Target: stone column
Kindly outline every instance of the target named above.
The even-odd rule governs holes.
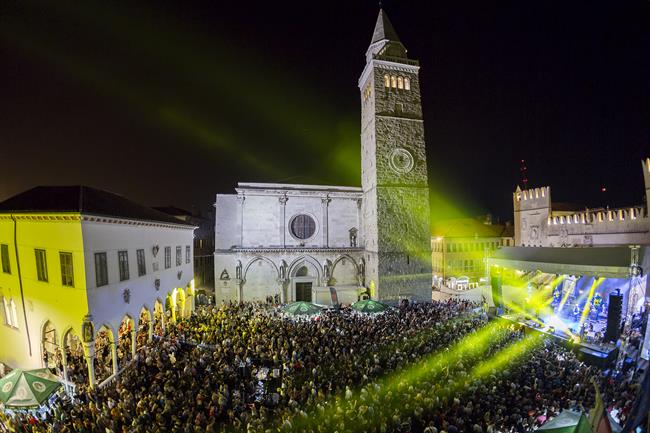
[[[283,247],[286,247],[286,227],[287,223],[286,218],[286,204],[288,200],[287,194],[285,193],[278,198],[280,207],[280,218],[279,231],[280,239],[282,243]]]
[[[357,237],[357,246],[361,247],[365,247],[365,230],[363,222],[362,207],[362,199],[356,199],[357,209],[357,230],[358,228]]]
[[[243,241],[244,237],[243,235],[244,227],[243,229],[244,215],[244,210],[245,196],[242,194],[237,196],[237,199],[239,203],[240,223],[240,231],[239,246],[242,247],[243,245]]]
[[[245,283],[245,280],[241,279],[237,279],[236,281],[237,291],[238,302],[241,302],[243,297],[243,287]]]
[[[68,384],[69,381],[67,369],[67,358],[65,352],[65,340],[63,344],[61,350],[60,348],[62,365],[63,375],[63,379],[65,383],[64,388],[67,394],[70,390]]]
[[[112,365],[113,363],[113,374],[117,376],[119,369],[117,353],[117,346],[118,344],[116,340],[113,340],[111,343]]]
[[[161,312],[160,316],[161,320],[161,324],[163,335],[165,334],[166,330],[166,325],[165,316],[164,305],[161,305]]]
[[[84,347],[84,357],[86,361],[88,370],[89,384],[90,388],[95,388],[96,384],[96,380],[94,367],[95,353],[95,343],[96,342],[92,341],[87,343],[83,343]]]
[[[136,329],[133,329],[131,333],[131,343],[132,359],[136,358],[135,357],[136,352],[137,348],[137,333]]]
[[[323,231],[322,236],[322,243],[324,247],[329,247],[329,232],[328,228],[329,224],[328,218],[329,214],[328,209],[331,199],[327,193],[326,197],[321,198],[322,206],[322,227]]]

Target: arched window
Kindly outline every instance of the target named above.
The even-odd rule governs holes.
[[[398,87],[399,89],[403,89],[404,88],[403,77],[400,76],[397,78],[398,82]]]
[[[4,316],[5,320],[5,324],[11,326],[12,324],[11,312],[10,301],[5,297],[3,297]]]
[[[12,298],[10,302],[11,321],[10,325],[16,328],[18,328],[17,310],[15,302]]]
[[[389,88],[390,86],[390,77],[387,73],[385,76],[384,74],[384,83],[386,88]]]
[[[397,86],[397,80],[396,76],[392,75],[391,78],[391,86],[392,88],[396,88]]]
[[[305,266],[301,266],[296,272],[296,277],[306,277],[309,275],[308,268]]]
[[[308,215],[300,214],[293,217],[289,224],[291,234],[296,238],[301,240],[305,240],[310,238],[314,235],[316,228],[316,224],[313,218]]]
[[[404,80],[404,89],[406,90],[410,90],[410,79],[407,77],[405,77]]]

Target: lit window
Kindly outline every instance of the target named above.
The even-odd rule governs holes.
[[[60,252],[61,277],[63,286],[74,287],[73,262],[72,253],[64,252]]]
[[[396,88],[397,86],[397,80],[396,76],[392,75],[391,78],[391,86],[392,88]]]
[[[398,87],[399,89],[403,89],[404,88],[403,77],[400,76],[397,78],[398,82]]]
[[[11,326],[18,328],[17,309],[15,301],[12,299],[10,302],[11,315],[11,319],[12,321]]]
[[[390,86],[390,78],[388,74],[384,75],[384,84],[386,88],[389,88]]]
[[[16,305],[13,299],[3,298],[3,303],[5,320],[5,324],[14,328],[18,328],[18,318]]]
[[[407,77],[405,77],[404,80],[404,89],[406,90],[410,90],[410,79]]]
[[[10,302],[7,298],[3,297],[4,316],[5,320],[5,324],[9,326],[12,326],[12,322],[11,311]]]

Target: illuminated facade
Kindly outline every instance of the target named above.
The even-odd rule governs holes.
[[[136,349],[136,330],[142,329],[150,339],[155,320],[164,325],[166,308],[168,320],[191,312],[193,305],[193,262],[192,257],[193,227],[164,214],[137,204],[117,195],[92,188],[76,187],[36,187],[0,203],[0,240],[2,260],[6,265],[0,275],[0,296],[2,300],[4,325],[0,327],[0,362],[15,368],[38,368],[46,364],[52,367],[61,359],[64,367],[61,373],[66,378],[66,357],[74,353],[83,354],[88,369],[87,376],[92,384],[96,384],[94,363],[96,339],[102,336],[110,345],[113,373],[124,366],[119,362],[117,346],[121,331],[129,331],[130,340],[125,343],[133,355]],[[121,353],[123,361],[131,357]]]
[[[515,229],[515,246],[571,247],[576,246],[622,245],[633,244],[650,244],[650,224],[648,199],[650,195],[650,158],[642,161],[646,198],[646,204],[614,209],[607,208],[578,210],[574,209],[561,209],[552,203],[550,187],[535,188],[526,190],[517,189],[513,194]]]
[[[432,228],[432,268],[434,285],[439,288],[443,285],[454,288],[465,289],[479,284],[481,278],[487,277],[486,268],[487,259],[497,248],[514,245],[512,224],[494,224],[488,219],[482,221],[476,218],[462,218],[442,221],[435,224]]]
[[[376,299],[408,299],[431,300],[431,254],[426,157],[417,61],[410,58],[383,10],[379,14],[371,42],[366,54],[367,63],[358,82],[361,96],[361,118],[362,188],[355,187],[273,184],[238,184],[237,194],[219,194],[216,198],[215,263],[216,300],[264,300],[270,296],[282,301],[307,300],[327,304],[331,303],[330,288],[335,287],[339,302],[352,303],[365,293]]]

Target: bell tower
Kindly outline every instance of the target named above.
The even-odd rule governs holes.
[[[430,302],[432,281],[429,194],[419,78],[419,62],[408,58],[407,52],[384,11],[380,9],[370,45],[366,54],[366,64],[359,80],[361,96],[361,127],[363,214],[365,241],[366,281],[376,290],[371,295],[378,299],[398,299],[407,298]]]

